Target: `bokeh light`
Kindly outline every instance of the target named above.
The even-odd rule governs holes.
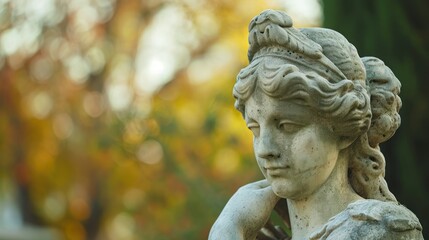
[[[138,149],[136,154],[137,154],[138,159],[144,163],[149,164],[155,164],[159,163],[162,159],[164,155],[162,145],[158,142],[154,140],[148,140],[141,144],[141,145]]]
[[[28,106],[31,111],[35,117],[41,119],[47,117],[53,107],[53,100],[51,96],[46,92],[40,91],[42,92],[38,92],[31,94],[27,100],[29,106]]]
[[[65,139],[69,137],[70,137],[73,132],[74,128],[74,124],[73,121],[70,116],[66,113],[60,113],[55,116],[53,122],[53,130],[55,135],[60,139]]]

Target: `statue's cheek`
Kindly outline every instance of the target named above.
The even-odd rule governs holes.
[[[291,165],[294,166],[297,171],[301,172],[313,167],[318,164],[314,161],[319,157],[319,148],[317,143],[317,139],[314,133],[313,129],[307,129],[302,132],[298,133],[294,138],[291,145],[291,155],[289,160],[291,161]]]

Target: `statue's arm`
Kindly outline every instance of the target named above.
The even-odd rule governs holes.
[[[223,217],[221,214],[212,227],[210,231],[209,238],[207,239],[211,240],[232,239],[243,240],[245,239],[244,235],[244,231],[231,219],[224,215]]]
[[[209,236],[209,240],[228,239],[255,239],[259,231],[267,221],[274,207],[279,199],[273,192],[269,184],[265,179],[260,181],[248,184],[240,188],[231,198],[226,205],[218,218],[212,227]]]

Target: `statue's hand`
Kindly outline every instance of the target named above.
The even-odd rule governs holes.
[[[226,205],[211,229],[209,237],[210,240],[225,239],[255,239],[259,231],[268,220],[273,209],[280,198],[274,194],[267,180],[262,180],[257,182],[251,183],[241,187],[231,198]]]

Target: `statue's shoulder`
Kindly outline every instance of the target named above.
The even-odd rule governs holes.
[[[350,204],[344,211],[333,217],[318,231],[312,234],[311,240],[322,239],[381,239],[414,239],[418,240],[423,239],[422,231],[422,227],[417,217],[408,209],[402,205],[395,202],[386,202],[370,199],[360,200]]]

